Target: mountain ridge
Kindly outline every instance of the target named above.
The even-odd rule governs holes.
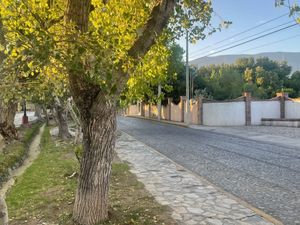
[[[262,52],[264,53],[252,54],[242,54],[222,55],[214,56],[195,59],[190,61],[190,65],[193,65],[199,68],[199,67],[206,66],[213,64],[219,65],[222,64],[230,64],[234,63],[237,59],[247,57],[252,57],[255,59],[263,57],[267,57],[273,60],[283,62],[281,61],[286,61],[288,65],[292,67],[292,73],[298,70],[300,71],[300,52]]]

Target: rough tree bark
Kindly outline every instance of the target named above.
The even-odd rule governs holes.
[[[17,139],[18,137],[16,128],[14,124],[14,120],[17,110],[17,103],[13,101],[9,101],[8,103],[4,103],[1,99],[0,101],[0,133],[4,138],[7,141],[14,140],[12,139]]]
[[[78,114],[78,110],[79,111],[74,102],[72,98],[69,98],[67,102],[67,108],[70,113],[70,115],[75,123],[77,128],[76,131],[75,136],[74,143],[78,145],[79,144],[82,142],[82,131],[80,119]]]
[[[45,114],[46,120],[46,124],[48,127],[49,123],[49,117],[47,109],[47,107],[43,106],[42,107],[43,113]]]
[[[67,139],[72,137],[69,131],[69,129],[66,116],[65,114],[65,110],[61,103],[59,99],[57,98],[55,102],[55,116],[57,120],[59,130],[58,135],[59,138],[63,139]]]
[[[108,200],[109,180],[111,172],[111,166],[115,144],[116,134],[116,97],[106,95],[99,87],[84,80],[84,75],[77,71],[70,69],[69,74],[70,90],[76,105],[79,110],[81,123],[83,131],[83,156],[81,160],[79,182],[74,204],[73,217],[76,222],[83,225],[93,225],[107,219],[108,215]],[[153,10],[143,32],[136,41],[128,53],[134,60],[144,56],[150,48],[155,42],[155,38],[160,35],[174,9],[175,0],[161,0],[160,5],[156,6]],[[83,33],[88,31],[88,21],[91,4],[91,0],[68,0],[65,16],[65,22],[68,23],[71,21],[75,23],[79,32]],[[118,75],[123,79],[121,83],[125,84],[128,78],[128,74],[122,73],[121,64]]]
[[[83,133],[83,156],[80,162],[80,169],[79,182],[76,194],[73,215],[74,220],[81,224],[88,225],[92,225],[104,220],[108,217],[108,202],[109,180],[111,172],[111,165],[113,157],[113,151],[115,144],[116,118],[116,104],[114,99],[109,100],[99,92],[93,92],[92,88],[90,94],[86,94],[83,99],[81,93],[78,97],[79,92],[77,88],[74,88],[73,96],[76,96],[75,100],[80,107],[79,108],[81,115],[81,122]],[[72,86],[76,85],[72,80]]]
[[[4,197],[0,196],[0,225],[8,225],[8,212],[6,203]]]
[[[34,116],[38,118],[38,120],[42,120],[41,111],[42,113],[42,107],[40,105],[36,104],[35,105],[35,112]]]
[[[17,110],[17,103],[13,101],[9,101],[8,104],[4,103],[2,99],[0,99],[0,133],[3,137],[5,140],[9,141],[13,139],[17,139],[17,131],[14,124],[14,120]],[[3,26],[1,18],[0,19],[0,43],[4,46],[6,45],[5,34],[4,36]],[[2,50],[1,52],[0,50],[0,64],[5,59],[5,55]]]

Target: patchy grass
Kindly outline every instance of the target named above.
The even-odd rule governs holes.
[[[23,161],[25,159],[29,149],[29,146],[32,140],[39,131],[39,129],[41,125],[40,123],[36,123],[31,126],[32,127],[26,128],[21,128],[19,131],[20,140],[19,141],[15,141],[10,144],[7,146],[5,148],[0,154],[0,184],[6,180],[9,174],[10,169],[18,167]]]
[[[68,225],[73,225],[71,212],[74,201],[74,195],[77,183],[75,178],[68,178],[74,171],[78,171],[78,164],[73,150],[75,146],[69,143],[54,140],[50,137],[49,128],[46,128],[42,140],[42,151],[38,158],[26,172],[17,180],[16,184],[9,193],[7,197],[7,202],[11,221],[9,225],[15,225],[26,224],[35,225],[45,223],[50,223]],[[110,191],[110,218],[102,225],[124,225],[128,224],[147,225],[161,224],[172,225],[177,223],[171,218],[169,209],[158,204],[154,199],[144,188],[143,184],[137,181],[136,177],[130,172],[128,165],[121,163],[114,163]]]

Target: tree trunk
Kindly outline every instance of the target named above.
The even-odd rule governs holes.
[[[77,128],[75,134],[75,138],[74,142],[77,146],[82,140],[82,132],[80,120],[78,112],[80,112],[79,111],[74,102],[72,98],[69,98],[67,102],[67,108],[69,113],[70,111],[70,115],[75,123]]]
[[[69,129],[66,116],[65,113],[65,111],[63,107],[60,103],[60,102],[55,104],[55,113],[57,120],[59,130],[58,137],[62,139],[67,139],[72,137],[69,131]]]
[[[76,222],[85,225],[93,225],[107,219],[108,217],[108,200],[109,182],[111,171],[111,166],[115,144],[116,118],[116,106],[115,101],[111,102],[103,97],[103,99],[96,98],[91,108],[88,113],[83,109],[87,107],[79,107],[81,114],[81,119],[83,131],[83,156],[81,160],[79,182],[75,200],[73,217]]]
[[[14,121],[17,110],[17,103],[13,101],[9,101],[6,105],[1,99],[0,102],[0,134],[8,141],[9,141],[13,139],[17,139],[18,138],[17,133],[17,131],[14,124]]]
[[[42,107],[40,105],[36,104],[35,105],[35,112],[34,116],[38,118],[38,120],[42,120],[41,111],[42,111]]]
[[[8,225],[8,212],[6,203],[4,197],[0,196],[0,225]]]
[[[43,106],[42,105],[42,109],[45,114],[46,120],[46,124],[48,127],[49,123],[49,117],[47,109],[47,107]]]
[[[92,83],[85,78],[85,65],[75,57],[74,63],[79,64],[78,69],[69,68],[70,91],[79,110],[81,123],[83,131],[83,156],[80,167],[79,183],[76,195],[73,214],[74,220],[80,224],[85,225],[93,225],[107,219],[108,215],[108,197],[109,181],[115,143],[116,119],[116,96],[111,96],[107,93],[102,93],[100,86]],[[138,60],[145,55],[150,48],[155,42],[156,37],[160,35],[163,29],[167,24],[168,19],[174,8],[175,0],[161,0],[159,5],[155,6],[148,20],[143,33],[135,42],[128,52],[128,55]],[[91,8],[91,0],[68,0],[65,15],[65,23],[68,24],[71,22],[75,24],[79,35],[88,31],[89,15]],[[120,74],[116,74],[120,80],[118,87],[120,92],[128,79],[128,74],[123,72],[122,65],[120,65]],[[103,0],[104,4],[108,1]],[[74,35],[72,35],[72,40],[74,39]]]

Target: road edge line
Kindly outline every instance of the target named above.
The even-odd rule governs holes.
[[[191,128],[189,126],[182,122],[178,122],[165,120],[158,120],[154,118],[144,117],[140,116],[128,115],[123,116],[125,117],[134,118],[147,120],[152,121],[156,121],[154,122],[169,124],[183,127],[187,128]]]

